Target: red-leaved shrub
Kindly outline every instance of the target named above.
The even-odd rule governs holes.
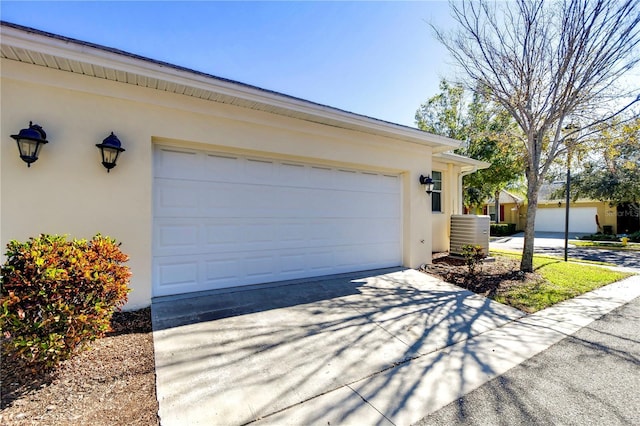
[[[84,343],[103,336],[110,328],[111,316],[116,309],[120,309],[127,302],[128,285],[131,274],[129,268],[122,264],[128,260],[114,239],[97,235],[92,239],[67,241],[65,236],[41,235],[26,242],[11,241],[7,245],[7,260],[0,270],[0,328],[3,334],[2,343],[5,354],[22,358],[29,364],[49,368],[70,357]]]

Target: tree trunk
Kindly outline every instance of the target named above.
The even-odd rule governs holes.
[[[496,220],[496,225],[498,222],[499,224],[501,220],[500,213],[500,206],[499,199],[500,191],[496,191],[494,195],[495,202]]]
[[[538,177],[534,171],[531,176],[527,176],[529,180],[527,192],[527,207],[525,228],[524,245],[521,262],[520,270],[524,272],[533,272],[533,256],[534,252],[535,224],[535,218],[537,209],[539,188]]]

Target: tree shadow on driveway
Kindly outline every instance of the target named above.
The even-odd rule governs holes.
[[[491,375],[494,367],[477,357],[473,342],[455,358],[441,349],[466,342],[472,337],[501,326],[523,316],[522,312],[496,303],[417,271],[394,269],[328,277],[318,280],[256,288],[251,290],[208,294],[200,297],[157,300],[152,304],[158,397],[162,424],[245,424],[259,420],[291,419],[287,414],[302,403],[319,398],[338,398],[340,403],[331,403],[319,412],[305,413],[301,422],[327,424],[361,423],[369,415],[368,425],[401,420],[405,410],[418,399],[425,404],[439,404],[439,388],[464,388],[470,374]],[[450,379],[448,383],[431,383],[429,377],[434,370]],[[508,345],[527,345],[525,336]]]

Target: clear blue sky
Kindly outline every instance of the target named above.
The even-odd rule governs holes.
[[[419,105],[437,92],[440,77],[452,77],[454,69],[446,52],[433,37],[428,22],[445,26],[451,22],[446,1],[399,2],[245,2],[241,1],[221,2],[210,1],[182,2],[157,1],[67,2],[0,1],[0,15],[2,20],[122,50],[365,115],[414,127],[414,114]]]

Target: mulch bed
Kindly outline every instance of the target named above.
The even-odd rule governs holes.
[[[94,426],[109,425],[158,425],[153,343],[151,328],[150,308],[132,312],[115,313],[112,322],[113,331],[107,336],[92,342],[86,350],[67,361],[50,374],[35,372],[24,366],[3,356],[0,374],[1,386],[0,425],[90,425]]]
[[[443,280],[487,297],[492,297],[514,286],[519,286],[526,283],[536,283],[544,280],[538,273],[525,273],[519,270],[520,263],[517,259],[502,256],[486,260],[478,266],[475,274],[471,275],[463,258],[450,256],[446,253],[435,253],[431,264],[423,268],[424,272],[437,276]]]

